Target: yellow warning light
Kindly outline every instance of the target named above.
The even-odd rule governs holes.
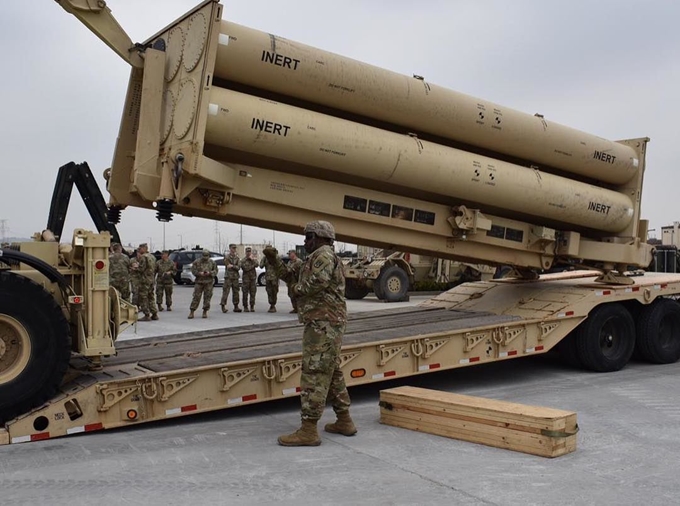
[[[360,369],[355,369],[351,371],[350,376],[353,378],[361,378],[365,376],[366,374],[366,370],[362,368]]]
[[[126,414],[128,419],[131,420],[136,420],[138,416],[138,412],[134,409],[129,409]]]

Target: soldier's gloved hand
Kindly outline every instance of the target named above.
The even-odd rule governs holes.
[[[272,261],[276,259],[278,255],[278,253],[277,249],[271,246],[267,246],[263,249],[262,253],[267,259]]]

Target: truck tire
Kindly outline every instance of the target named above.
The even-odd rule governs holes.
[[[266,273],[262,273],[258,276],[257,280],[257,284],[260,286],[265,286],[266,284]]]
[[[380,285],[380,291],[383,295],[382,300],[389,302],[396,302],[406,300],[409,286],[409,281],[408,276],[404,270],[397,266],[393,265],[384,269],[376,281],[376,284]]]
[[[680,303],[670,299],[660,299],[649,305],[644,307],[637,321],[637,331],[636,350],[639,357],[653,363],[664,364],[677,362],[680,358]]]
[[[576,345],[576,339],[575,337],[576,331],[569,334],[558,343],[557,350],[563,362],[568,366],[575,368],[582,368],[583,365],[578,355],[578,351]]]
[[[368,294],[369,290],[365,283],[360,283],[353,279],[347,279],[345,287],[345,295],[346,299],[353,300],[359,300],[364,298]]]
[[[575,331],[575,340],[578,357],[585,368],[597,372],[612,372],[622,369],[628,362],[635,348],[635,323],[630,313],[621,305],[614,302],[597,306],[590,314],[587,319],[580,324]]]
[[[60,307],[49,293],[38,284],[28,278],[9,272],[0,272],[0,421],[6,421],[43,403],[55,395],[69,364],[71,346],[68,323]]]

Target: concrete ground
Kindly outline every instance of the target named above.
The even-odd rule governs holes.
[[[680,365],[655,366],[634,362],[618,373],[598,374],[568,369],[551,355],[432,374],[351,389],[353,416],[360,431],[354,438],[323,433],[320,448],[286,448],[276,445],[276,436],[294,430],[299,424],[299,404],[295,398],[129,428],[32,443],[0,447],[0,505],[62,504],[77,505],[105,504],[176,505],[183,504],[343,504],[580,505],[677,505],[680,492]],[[577,452],[553,460],[401,429],[379,424],[379,390],[404,384],[576,411],[580,427]],[[125,338],[213,327],[291,318],[285,293],[278,314],[264,313],[266,294],[260,287],[256,314],[210,313],[210,319],[186,320],[186,311],[162,312],[160,322],[139,323],[136,334],[130,329]],[[382,302],[370,298],[350,302],[350,311],[386,307]],[[188,306],[191,288],[176,287],[176,309]],[[332,411],[328,408],[322,423],[333,421]]]

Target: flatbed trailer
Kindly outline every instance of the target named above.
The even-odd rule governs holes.
[[[644,341],[642,355],[650,358],[649,347],[665,350],[668,356],[679,351],[680,310],[668,300],[680,294],[680,275],[649,273],[635,277],[635,285],[606,285],[594,282],[598,273],[580,271],[546,275],[532,282],[514,279],[466,283],[411,308],[390,309],[350,315],[341,355],[341,367],[350,386],[545,353],[559,344],[562,351],[585,360],[588,367],[607,371],[611,360],[617,360],[616,368],[624,367],[632,352],[632,347]],[[90,370],[92,361],[75,357],[59,394],[44,405],[9,422],[0,431],[0,444],[43,440],[66,435],[132,425],[299,395],[301,325],[296,322],[254,325],[118,342],[116,356],[104,360],[102,370]],[[572,352],[584,328],[592,334],[582,341],[597,344],[589,351]],[[647,330],[639,322],[659,321],[659,328]],[[593,324],[578,326],[588,318]],[[602,312],[615,315],[601,319]],[[617,317],[622,308],[627,316]]]

